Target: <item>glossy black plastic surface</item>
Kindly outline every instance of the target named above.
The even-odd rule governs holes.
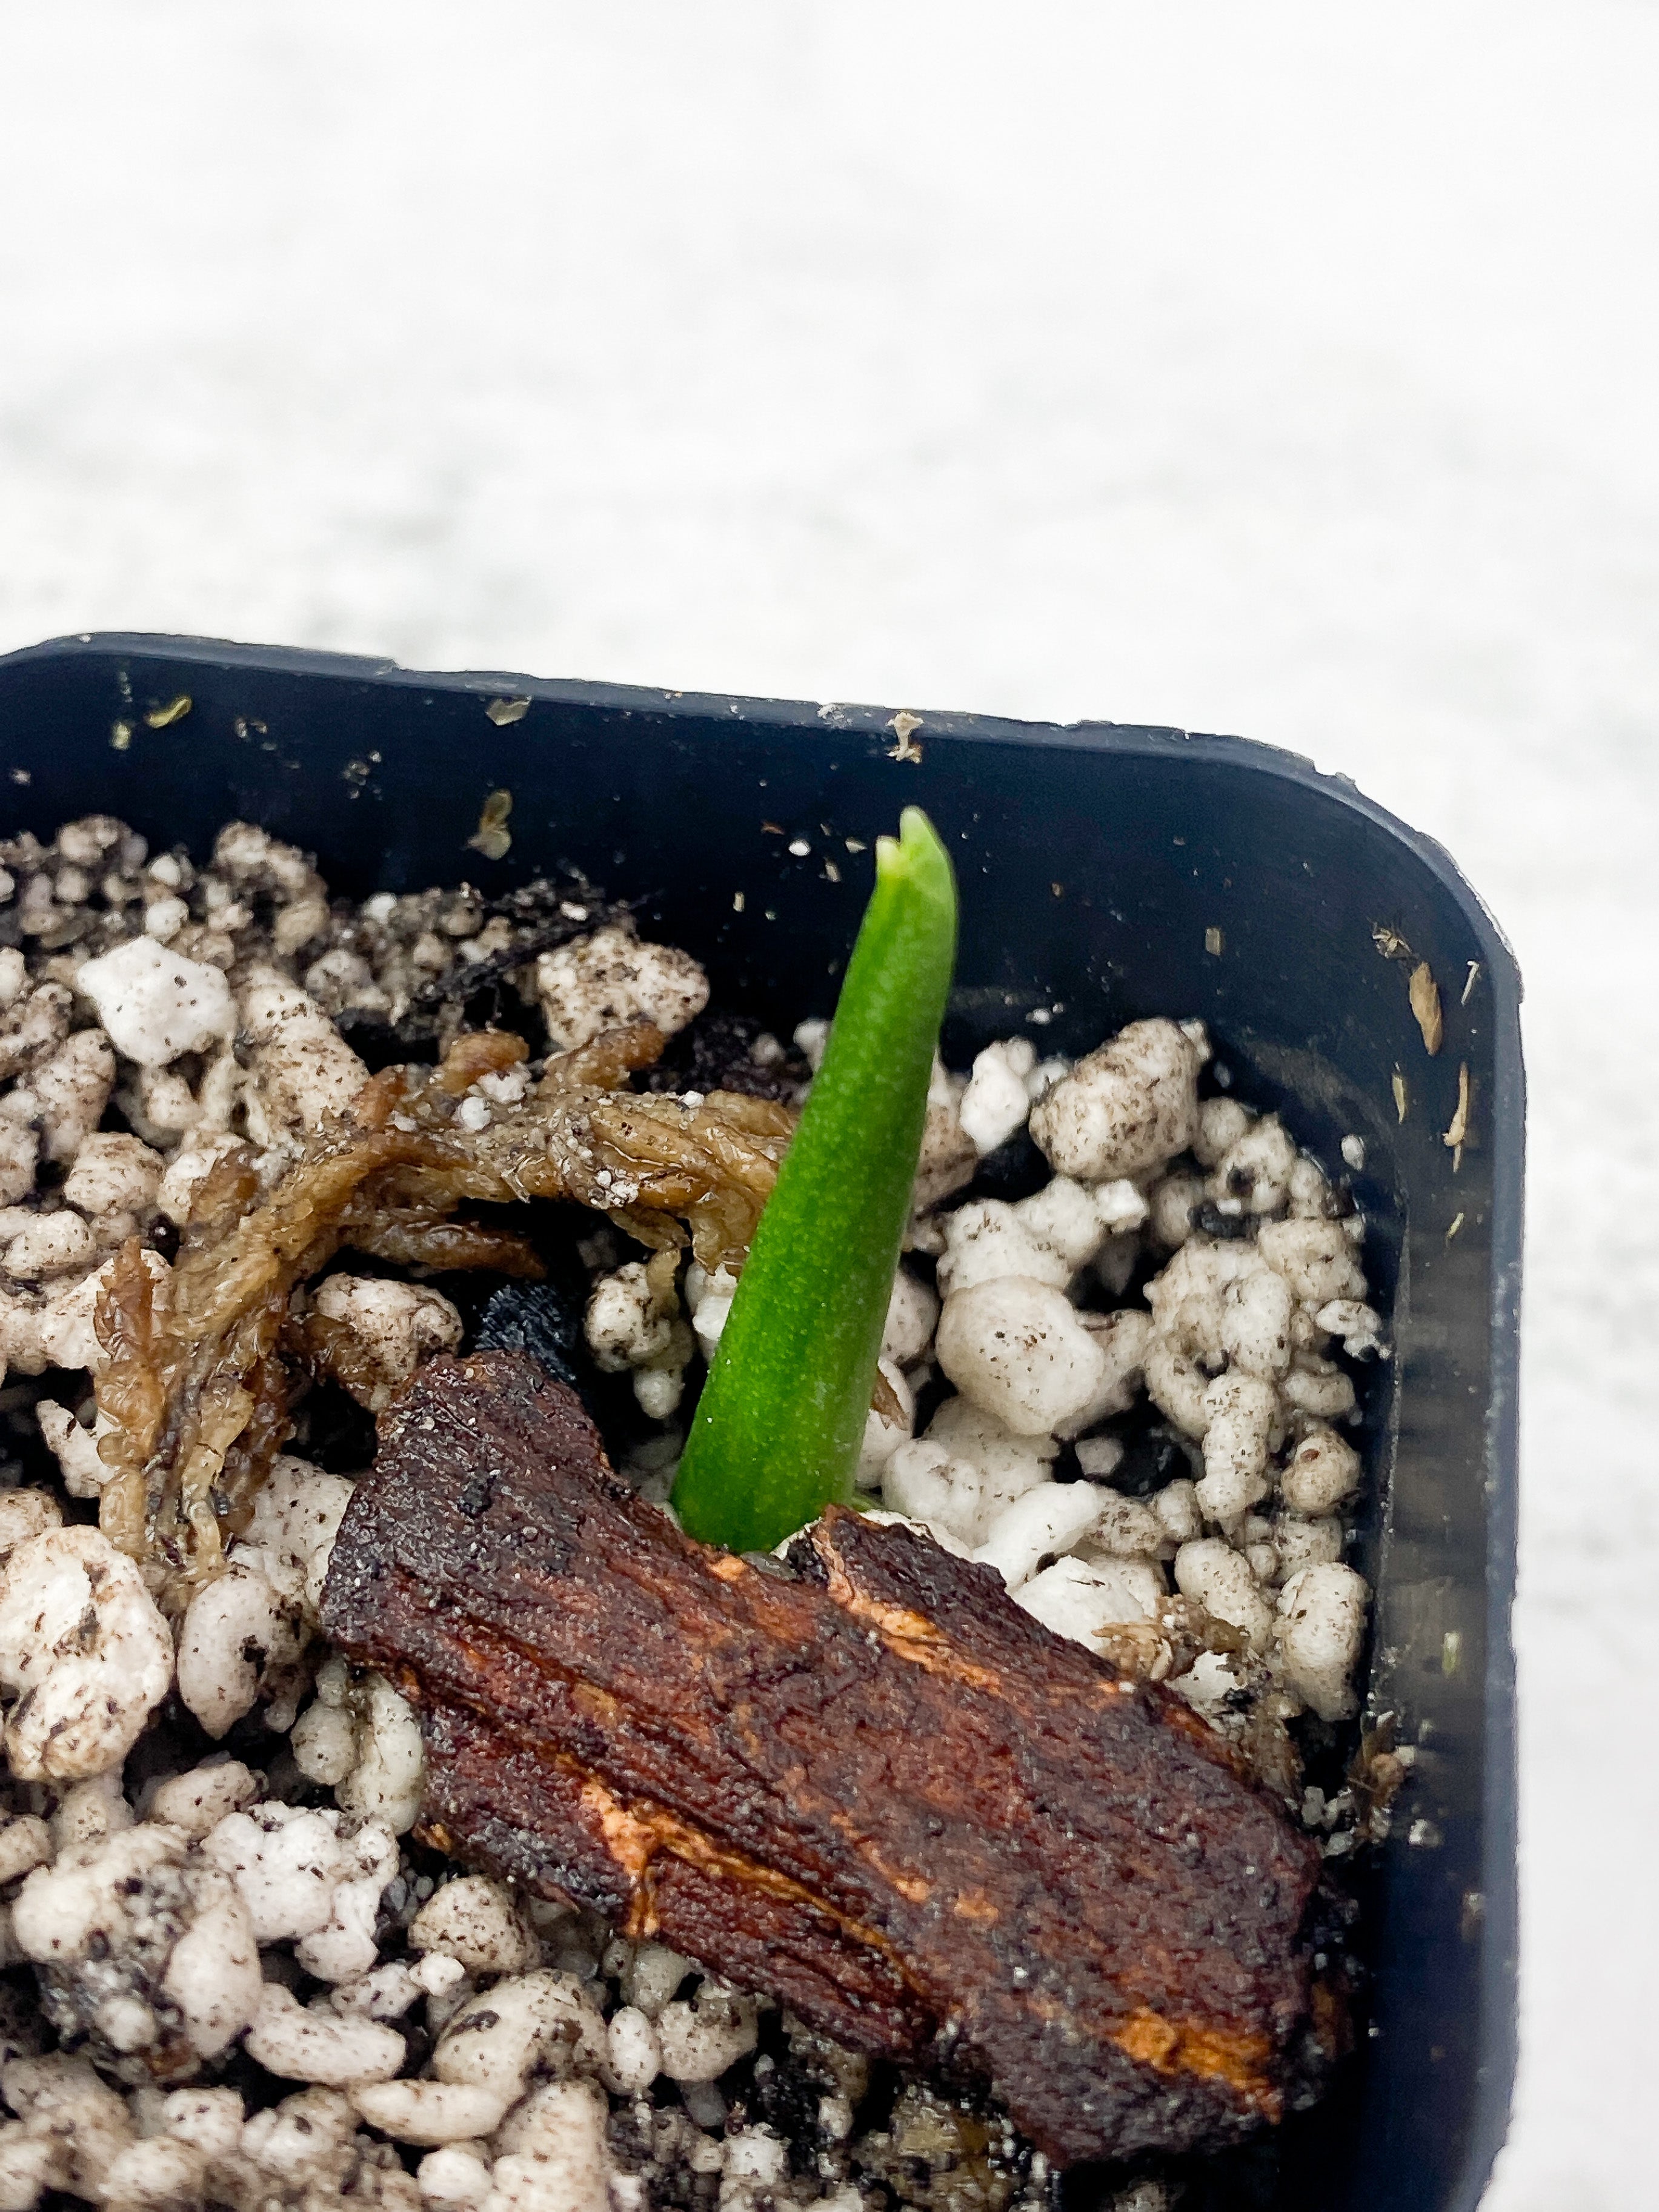
[[[993,1036],[1020,1030],[1055,1051],[1084,1050],[1128,1018],[1154,1012],[1203,1017],[1238,1095],[1285,1109],[1297,1136],[1339,1173],[1345,1134],[1364,1144],[1354,1190],[1370,1222],[1367,1264],[1392,1303],[1395,1358],[1371,1372],[1364,1419],[1385,1484],[1358,1561],[1378,1587],[1370,1707],[1394,1712],[1419,1764],[1367,1892],[1374,1978],[1363,2051],[1337,2097],[1227,2181],[1228,2202],[1428,2212],[1475,2204],[1506,2121],[1516,2039],[1516,1802],[1510,1608],[1515,1564],[1516,1394],[1523,1122],[1516,969],[1499,932],[1443,851],[1301,759],[1237,740],[1099,724],[1062,728],[953,715],[678,695],[499,676],[418,674],[369,661],[188,640],[110,636],[61,641],[0,660],[0,768],[8,835],[96,810],[117,813],[157,842],[204,848],[222,820],[240,815],[313,850],[335,887],[357,894],[468,878],[492,892],[564,861],[617,895],[643,897],[642,922],[705,960],[718,998],[787,1027],[827,1011],[872,874],[871,845],[909,801],[926,805],[955,853],[963,894],[963,942],[948,1043],[954,1065]],[[1443,993],[1446,1042],[1431,1059],[1407,1000],[1410,965],[1426,959]],[[511,792],[511,853],[495,863],[467,848],[488,794]],[[1457,1111],[1460,1066],[1469,1073],[1470,1127],[1460,1155],[1443,1140]],[[190,710],[157,730],[145,718],[185,696]],[[1379,930],[1410,946],[1411,961],[1378,948]]]

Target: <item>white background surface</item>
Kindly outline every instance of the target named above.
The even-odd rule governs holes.
[[[1659,832],[1658,167],[1653,155],[1659,16],[1649,4],[1146,5],[783,4],[79,4],[0,5],[0,649],[82,628],[161,629],[393,653],[408,662],[1238,731],[1310,753],[1447,843],[1508,927],[1526,972],[1533,1117],[1522,1595],[1527,2051],[1515,2132],[1491,2212],[1609,2212],[1651,2205],[1652,1984],[1659,1962],[1650,1681],[1659,1560],[1655,953]]]

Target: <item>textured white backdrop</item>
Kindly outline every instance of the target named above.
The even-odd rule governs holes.
[[[1527,2052],[1515,2132],[1491,2212],[1634,2212],[1650,2204],[1651,1983],[1659,1966],[1651,1693],[1659,1545],[1655,988],[1659,727],[1659,167],[1652,157],[1659,17],[1639,0],[1391,6],[924,4],[879,0],[457,5],[0,0],[0,648],[88,627],[148,628],[391,653],[409,662],[1239,731],[1308,752],[1447,842],[1508,927],[1524,966],[1534,1105],[1522,1597]]]

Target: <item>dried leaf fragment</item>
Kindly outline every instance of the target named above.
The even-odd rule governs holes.
[[[1219,957],[1224,951],[1224,939],[1223,930],[1218,927],[1212,926],[1206,927],[1204,936],[1205,949],[1207,955]],[[1056,896],[1060,887],[1054,886]]]
[[[477,850],[491,861],[503,860],[511,847],[512,838],[507,825],[514,805],[511,792],[502,789],[491,792],[484,800],[477,830],[466,842],[470,848]]]
[[[1402,1073],[1396,1067],[1391,1079],[1391,1086],[1399,1123],[1403,1124],[1407,1115],[1408,1098],[1407,1084]]]
[[[485,710],[488,718],[497,726],[507,726],[520,721],[528,712],[531,702],[527,696],[509,698],[502,697],[492,698],[486,702]]]
[[[1443,1038],[1443,1020],[1439,991],[1428,962],[1421,962],[1413,969],[1408,988],[1411,1007],[1422,1034],[1425,1048],[1431,1056],[1439,1054]]]
[[[145,713],[143,719],[149,728],[158,731],[173,726],[191,712],[193,702],[189,694],[179,694],[166,703]]]
[[[1443,1144],[1454,1151],[1454,1173],[1461,1165],[1461,1155],[1468,1134],[1471,1099],[1471,1085],[1468,1063],[1460,1063],[1457,1105],[1451,1122],[1443,1136]]]
[[[914,733],[922,726],[922,718],[907,710],[900,710],[889,719],[888,727],[894,732],[896,742],[889,750],[889,757],[896,762],[921,763],[923,757],[921,746],[915,742]]]

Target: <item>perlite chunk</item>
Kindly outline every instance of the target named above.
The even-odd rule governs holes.
[[[1277,1115],[1269,1115],[1251,1125],[1224,1152],[1210,1179],[1210,1194],[1221,1203],[1241,1203],[1245,1212],[1256,1215],[1272,1214],[1285,1204],[1297,1158],[1296,1148]]]
[[[65,1203],[92,1218],[122,1211],[142,1213],[152,1207],[165,1164],[161,1155],[129,1133],[100,1131],[86,1136],[77,1151],[73,1168],[62,1186]]]
[[[96,1130],[109,1101],[117,1066],[109,1039],[100,1028],[89,1028],[73,1034],[0,1103],[0,1119],[29,1124],[40,1131],[43,1157],[55,1163],[73,1162],[87,1138]]]
[[[299,1962],[317,1978],[336,1983],[368,1971],[377,1955],[373,1930],[380,1895],[397,1872],[396,1838],[380,1822],[366,1821],[349,1835],[341,1835],[341,1813],[267,1802],[223,1818],[202,1842],[202,1856],[236,1881],[261,1943],[297,1937]]]
[[[1144,1175],[1191,1145],[1198,1127],[1196,1080],[1200,1061],[1199,1048],[1178,1025],[1164,1018],[1135,1022],[1080,1061],[1035,1105],[1030,1116],[1032,1136],[1059,1173],[1091,1182]]]
[[[219,968],[185,957],[147,935],[140,934],[82,965],[76,975],[76,988],[96,1007],[101,1025],[119,1054],[145,1067],[163,1067],[184,1053],[203,1050],[217,1039],[233,1035],[236,1026],[236,1005],[229,986]]]
[[[1036,1485],[997,1515],[973,1557],[977,1563],[995,1567],[1010,1589],[1017,1589],[1033,1577],[1044,1560],[1070,1551],[1097,1525],[1104,1508],[1104,1494],[1090,1483],[1043,1483]]]
[[[1344,1542],[1341,1522],[1334,1515],[1310,1519],[1293,1514],[1279,1515],[1273,1523],[1272,1541],[1277,1558],[1277,1574],[1281,1583],[1287,1583],[1305,1567],[1340,1562]]]
[[[1331,1429],[1322,1425],[1310,1429],[1297,1445],[1280,1480],[1280,1492],[1285,1504],[1299,1514],[1315,1517],[1329,1513],[1356,1489],[1361,1471],[1358,1452]]]
[[[405,2053],[404,2039],[396,2031],[362,2015],[342,2015],[320,2007],[301,2008],[291,1992],[278,1984],[265,1984],[246,2042],[248,2053],[274,2075],[327,2087],[350,2088],[364,2083],[390,2081],[402,2065]]]
[[[149,1596],[136,1565],[94,1528],[47,1529],[17,1546],[0,1585],[0,1683],[18,1696],[5,1728],[5,1747],[15,1776],[26,1780],[75,1780],[118,1766],[173,1682],[173,1640],[166,1621]]]
[[[947,1297],[938,1328],[936,1347],[940,1367],[964,1395],[1018,1435],[1048,1435],[1096,1398],[1107,1372],[1106,1354],[1058,1288],[1030,1278],[1009,1275],[980,1284]]]
[[[0,2172],[15,2185],[33,2172],[43,2183],[66,2187],[87,2202],[98,2202],[105,2176],[133,2140],[127,2109],[118,2094],[101,2081],[86,2059],[56,2051],[42,2057],[15,2058],[4,2066],[0,2080],[7,2104],[20,2116],[21,2138],[8,2132],[0,2156]],[[52,2155],[44,2160],[28,2156],[31,2144],[46,2144]],[[25,2205],[35,2200],[25,2194]]]
[[[220,1755],[211,1761],[161,1782],[149,1804],[150,1820],[174,1827],[194,1840],[202,1838],[229,1814],[245,1809],[258,1795],[254,1779],[246,1766]]]
[[[1032,1103],[1028,1081],[1036,1066],[1035,1049],[1029,1040],[1018,1037],[993,1043],[975,1056],[970,1077],[957,1107],[960,1126],[981,1157],[990,1152],[1025,1126]]]
[[[1262,1258],[1286,1279],[1297,1298],[1316,1310],[1336,1299],[1362,1299],[1365,1287],[1364,1275],[1341,1222],[1317,1219],[1288,1219],[1265,1224],[1258,1232],[1257,1246]]]
[[[994,1200],[972,1201],[954,1212],[943,1224],[945,1249],[938,1267],[939,1289],[947,1294],[1003,1277],[1021,1276],[1064,1289],[1109,1237],[1134,1229],[1146,1218],[1146,1205],[1133,1184],[1121,1180],[1093,1188],[1059,1176],[1041,1190],[1014,1205]]]
[[[0,1205],[11,1206],[28,1196],[33,1188],[39,1154],[39,1136],[32,1127],[0,1116]]]
[[[68,1036],[73,1000],[71,993],[60,983],[45,982],[24,995],[15,994],[8,1000],[3,1016],[0,1016],[0,1079],[13,1077],[44,1059]]]
[[[1015,1602],[1055,1633],[1097,1650],[1099,1631],[1117,1625],[1153,1620],[1165,1594],[1160,1572],[1148,1562],[1063,1557],[1025,1583],[1016,1593]]]
[[[613,2013],[608,2023],[609,2057],[606,2085],[626,2095],[646,2093],[661,2068],[661,2051],[653,2021],[635,2006],[623,2005]]]
[[[469,2000],[452,2016],[433,2054],[430,2070],[439,2081],[487,2088],[513,2101],[536,2075],[563,2075],[575,2070],[597,2075],[610,2055],[605,2021],[591,1991],[569,1973],[540,1971],[495,1983],[488,1991]]]
[[[433,2147],[488,2136],[500,2125],[507,2108],[503,2095],[477,2086],[426,2081],[384,2081],[362,2084],[349,2091],[354,2109],[370,2124],[398,2141],[422,2147]]]
[[[885,1506],[894,1514],[928,1528],[931,1533],[943,1532],[964,1546],[978,1543],[985,1529],[984,1480],[979,1470],[954,1457],[942,1445],[929,1439],[920,1439],[901,1445],[886,1464],[881,1489]],[[1034,1466],[1033,1481],[1041,1480],[1041,1470]]]
[[[497,2139],[498,2154],[493,2169],[489,2212],[610,2212],[611,2163],[607,2143],[607,2106],[602,2093],[590,2082],[551,2082],[537,2090],[507,2121]]]
[[[1182,1544],[1175,1559],[1175,1579],[1182,1595],[1196,1601],[1217,1619],[1243,1631],[1254,1650],[1265,1650],[1270,1640],[1273,1624],[1273,1608],[1263,1596],[1248,1561],[1218,1537]]]
[[[441,1952],[455,1958],[470,1974],[520,1974],[540,1963],[540,1942],[532,1927],[510,1893],[501,1884],[480,1875],[468,1875],[441,1886],[417,1915],[410,1930],[410,1948],[419,1952]]]
[[[488,2199],[492,2187],[490,2169],[474,2144],[452,2143],[432,2151],[418,2164],[416,2179],[423,2203],[433,2208],[433,2212],[476,2212]]]
[[[94,1255],[94,1242],[86,1224],[77,1213],[66,1211],[37,1216],[7,1244],[0,1267],[13,1281],[38,1281],[87,1267]]]
[[[713,2081],[757,2046],[758,2008],[754,2002],[711,1978],[704,1980],[692,2001],[677,2000],[665,2006],[655,2022],[665,2074],[682,2084]]]
[[[1231,1521],[1265,1496],[1270,1486],[1267,1469],[1269,1443],[1278,1416],[1277,1397],[1272,1384],[1249,1374],[1231,1372],[1214,1379],[1205,1391],[1205,1407],[1208,1418],[1204,1440],[1205,1475],[1197,1486],[1197,1500],[1207,1520]]]
[[[1285,1584],[1279,1601],[1279,1629],[1285,1672],[1291,1684],[1322,1719],[1333,1723],[1352,1715],[1358,1703],[1350,1680],[1364,1642],[1369,1589],[1364,1579],[1346,1565],[1333,1563],[1309,1565]]]
[[[264,1571],[238,1559],[191,1600],[179,1632],[178,1682],[179,1697],[212,1738],[220,1738],[265,1694],[280,1694],[292,1673],[303,1646],[304,1632],[300,1607],[293,1600],[281,1598]]]
[[[34,1815],[9,1816],[0,1822],[0,1885],[10,1883],[40,1866],[49,1863],[54,1855],[54,1841],[46,1822]]]
[[[553,1048],[567,1050],[587,1042],[605,1030],[644,1018],[670,1036],[685,1027],[707,1005],[709,988],[702,969],[690,956],[677,948],[641,941],[627,927],[614,924],[540,956],[536,964],[536,987]]]
[[[292,1455],[281,1454],[257,1498],[252,1520],[233,1557],[261,1571],[282,1600],[298,1601],[308,1621],[313,1621],[333,1542],[354,1487],[350,1478],[327,1473]]]
[[[137,2081],[148,2077],[142,2054],[179,2033],[200,2059],[215,2057],[248,2025],[258,2002],[262,1980],[252,1923],[232,1880],[197,1859],[179,1832],[152,1823],[121,1830],[97,1843],[64,1850],[53,1865],[39,1869],[26,1880],[14,1911],[14,1929],[19,1949],[40,1968],[46,2012],[62,2033],[90,2036],[100,2062]]]
[[[902,1266],[896,1273],[883,1338],[882,1358],[903,1369],[919,1362],[929,1350],[939,1311],[939,1297]]]
[[[195,2145],[163,2135],[141,2140],[118,2154],[105,2176],[100,2200],[106,2212],[172,2212],[172,2208],[194,2205],[200,2201],[206,2185],[209,2160]]]
[[[320,1006],[274,969],[264,968],[252,976],[242,994],[242,1021],[252,1047],[251,1070],[254,1082],[247,1095],[248,1131],[257,1142],[269,1144],[301,1139],[313,1133],[327,1118],[342,1114],[368,1077],[366,1067]]]
[[[36,1401],[36,1416],[43,1438],[57,1458],[69,1496],[78,1498],[96,1498],[113,1471],[104,1465],[97,1452],[100,1436],[107,1432],[108,1422],[102,1416],[93,1428],[84,1427],[70,1409],[48,1398]]]
[[[291,1741],[295,1759],[307,1778],[335,1789],[337,1803],[347,1812],[380,1824],[395,1834],[405,1833],[418,1816],[423,1782],[424,1754],[419,1722],[408,1703],[378,1673],[362,1677],[335,1655],[319,1670],[316,1699],[298,1719]]]
[[[0,1492],[0,1575],[3,1572],[15,1550],[32,1538],[62,1524],[62,1510],[56,1499],[45,1491],[29,1489]]]
[[[312,1296],[312,1310],[349,1331],[359,1358],[352,1371],[352,1392],[373,1412],[381,1411],[397,1389],[410,1379],[422,1357],[458,1346],[462,1336],[462,1317],[449,1299],[427,1286],[385,1279],[339,1273],[326,1278]]]

